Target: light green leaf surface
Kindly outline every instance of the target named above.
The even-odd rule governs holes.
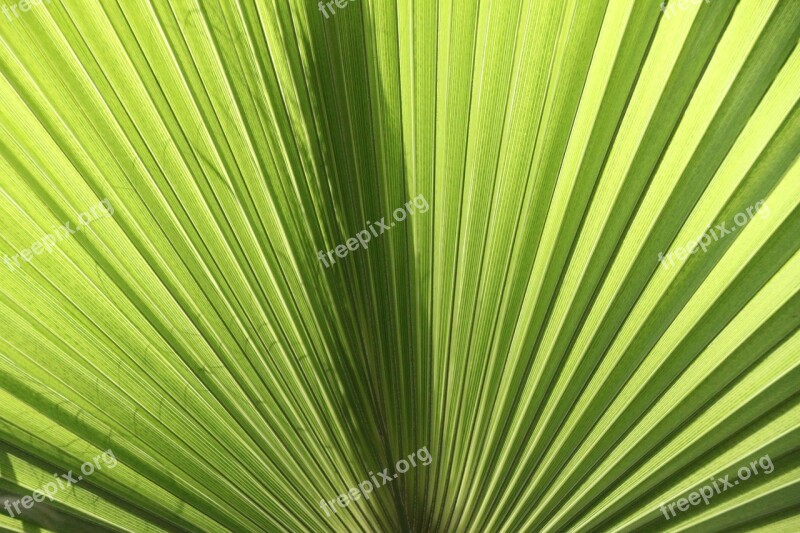
[[[13,502],[110,449],[118,461],[13,517],[0,511],[3,531],[798,531],[800,508],[800,1],[788,0],[642,0],[341,0],[326,5],[297,0],[131,1],[27,0],[0,8],[0,469],[0,503]],[[767,455],[775,467],[667,520],[660,508]],[[433,458],[342,508],[335,498],[423,447]],[[335,249],[384,218],[390,229],[342,257]],[[697,241],[723,223],[731,233]],[[402,222],[393,214],[417,206]]]

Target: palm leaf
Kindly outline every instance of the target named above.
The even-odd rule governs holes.
[[[792,0],[686,1],[570,0],[361,0],[324,5],[293,1],[191,2],[26,2],[4,8],[0,23],[0,208],[3,218],[0,296],[0,486],[7,505],[109,451],[116,459],[29,509],[0,516],[0,528],[12,531],[379,531],[731,530],[796,531],[800,526],[800,402],[800,238],[800,4]],[[661,508],[768,455],[775,466],[673,517]],[[335,498],[424,447],[433,457],[343,508]],[[384,219],[391,228],[343,257],[335,249]],[[400,222],[396,210],[416,211]]]

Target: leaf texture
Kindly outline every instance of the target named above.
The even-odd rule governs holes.
[[[794,0],[586,0],[340,0],[326,4],[292,0],[25,2],[4,7],[0,21],[0,317],[0,501],[14,502],[110,449],[117,461],[20,513],[0,513],[0,529],[10,531],[796,531],[800,529],[800,59],[800,3]],[[432,456],[344,507],[336,498],[424,447]],[[736,487],[671,516],[661,508],[726,475],[737,481]],[[768,455],[775,471],[742,479],[740,470]]]

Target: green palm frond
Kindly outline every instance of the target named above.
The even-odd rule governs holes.
[[[795,0],[460,0],[394,0],[165,2],[25,0],[0,7],[0,355],[0,502],[20,512],[0,512],[0,529],[11,531],[800,531],[800,80],[800,3]],[[674,503],[725,476],[740,482],[685,510]],[[89,463],[93,471],[28,507],[20,501]],[[369,480],[373,492],[348,491]],[[741,468],[761,471],[745,480]]]

